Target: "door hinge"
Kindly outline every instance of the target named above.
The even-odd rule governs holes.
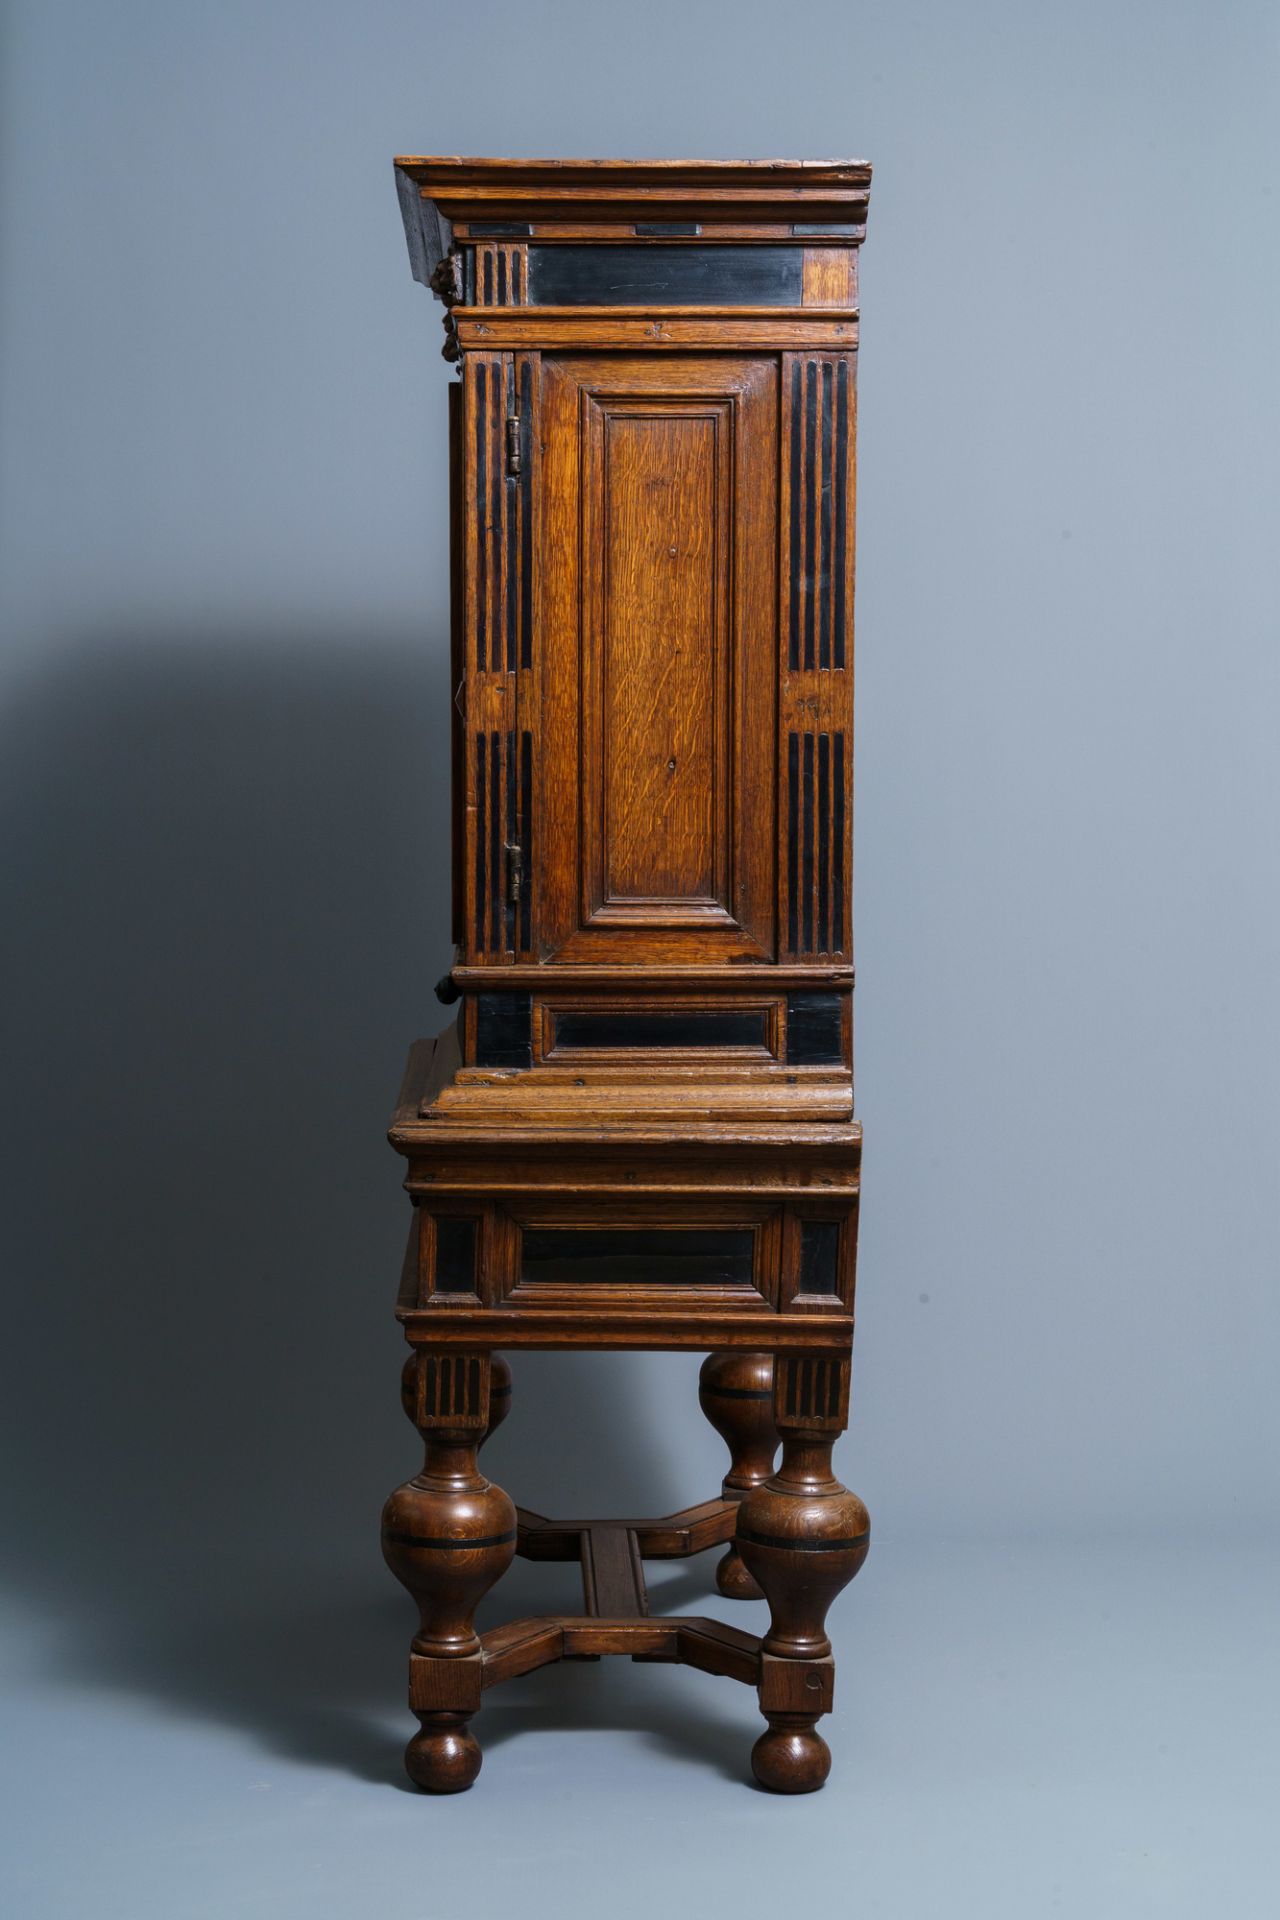
[[[506,470],[509,477],[518,477],[521,472],[521,421],[518,413],[509,413],[506,418]]]
[[[523,849],[519,844],[509,843],[504,847],[507,858],[507,901],[512,904],[518,904],[521,896],[524,866],[524,856]]]

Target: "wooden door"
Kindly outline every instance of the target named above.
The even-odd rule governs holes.
[[[541,957],[569,963],[684,963],[775,956],[777,591],[777,360],[766,357],[646,354],[543,357],[541,384],[539,493],[540,497],[541,846],[535,895]]]

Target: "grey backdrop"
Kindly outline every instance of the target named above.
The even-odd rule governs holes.
[[[869,1500],[878,1547],[841,1607],[855,1672],[860,1624],[906,1619],[964,1557],[1052,1551],[1065,1569],[1142,1542],[1185,1562],[1275,1536],[1277,1413],[1276,21],[1270,6],[22,2],[3,38],[4,1556],[19,1677],[230,1733],[323,1781],[319,1827],[346,1829],[329,1782],[368,1775],[359,1821],[393,1812],[407,1836],[485,1831],[393,1793],[406,1612],[376,1559],[382,1495],[414,1467],[390,1305],[408,1214],[382,1134],[407,1042],[443,1019],[429,991],[447,961],[446,499],[439,310],[408,272],[390,155],[404,151],[866,156],[876,164],[863,254],[856,830],[858,1097],[867,1135],[854,1410],[844,1477]],[[720,1471],[694,1361],[546,1356],[519,1364],[515,1407],[491,1470],[530,1505],[660,1508],[703,1496]],[[79,1847],[91,1893],[56,1864],[69,1813],[56,1791],[112,1778],[121,1735],[32,1713],[13,1911],[137,1912],[147,1888],[167,1913],[232,1910],[207,1874],[256,1857],[230,1811],[208,1840],[195,1792],[157,1819],[168,1865],[156,1865],[147,1782],[177,1793],[159,1736],[128,1796]],[[317,1835],[251,1824],[261,1868],[240,1867],[244,1912],[363,1911],[369,1883],[333,1858],[314,1887],[295,1878]],[[612,1695],[620,1753],[632,1721],[665,1750],[633,1768],[668,1821],[715,1769],[676,1766],[682,1739],[697,1748],[703,1693]],[[881,1650],[885,1725],[839,1736],[873,1776],[932,1623]],[[884,1860],[881,1912],[928,1910],[912,1818]],[[1034,1852],[1029,1880],[991,1878],[971,1910],[1049,1911]],[[1220,1630],[1238,1593],[1224,1577],[1184,1622],[1194,1646]],[[536,1696],[539,1714],[596,1712],[580,1669]],[[1192,1852],[1152,1912],[1178,1912],[1208,1856]],[[946,1659],[911,1711],[927,1750]]]

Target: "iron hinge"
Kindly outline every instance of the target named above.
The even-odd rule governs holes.
[[[511,413],[506,416],[506,470],[509,477],[518,477],[521,472],[521,421],[518,413]]]
[[[518,844],[510,843],[505,846],[507,858],[507,898],[509,903],[516,904],[520,902],[524,868],[524,849]]]

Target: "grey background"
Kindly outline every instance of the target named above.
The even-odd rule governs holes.
[[[644,1912],[658,1902],[745,1916],[809,1899],[880,1915],[1272,1913],[1277,1689],[1277,726],[1276,15],[1264,4],[587,5],[16,2],[5,21],[0,316],[6,1357],[2,1582],[7,1673],[4,1903],[14,1915]],[[407,1606],[376,1555],[380,1499],[417,1464],[397,1403],[392,1296],[408,1213],[382,1133],[407,1041],[442,1022],[429,986],[447,963],[445,385],[438,307],[409,279],[389,160],[400,152],[868,156],[877,167],[863,268],[856,858],[859,1103],[868,1134],[854,1419],[839,1459],[876,1520],[873,1558],[837,1610],[842,1664],[832,1785],[810,1802],[781,1804],[742,1786],[755,1702],[723,1681],[622,1663],[551,1671],[485,1708],[486,1772],[465,1801],[429,1803],[398,1789]],[[513,1416],[487,1456],[493,1476],[531,1506],[661,1510],[703,1496],[721,1471],[684,1356],[522,1359]],[[516,1569],[496,1613],[570,1599],[555,1573]],[[672,1606],[722,1611],[699,1560],[663,1589]]]

